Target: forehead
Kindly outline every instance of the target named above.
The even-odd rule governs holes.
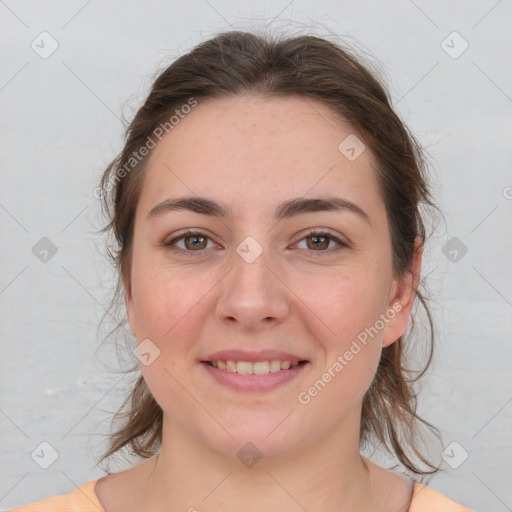
[[[141,200],[147,212],[155,202],[173,195],[194,194],[225,199],[226,203],[256,201],[260,206],[286,196],[296,197],[338,192],[350,200],[368,205],[380,198],[375,176],[373,156],[367,147],[356,159],[349,159],[344,151],[347,139],[358,153],[363,145],[348,123],[335,114],[332,108],[316,100],[296,96],[278,97],[267,97],[259,95],[246,95],[203,100],[160,141],[149,157]]]

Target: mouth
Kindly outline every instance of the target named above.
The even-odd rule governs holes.
[[[272,391],[284,386],[293,381],[309,366],[310,362],[306,360],[280,359],[273,359],[253,361],[213,358],[215,359],[201,361],[201,365],[205,370],[210,383],[215,383],[236,392],[263,393]]]
[[[202,361],[202,363],[219,370],[244,375],[266,375],[270,373],[275,373],[292,369],[308,363],[308,361],[306,360],[293,361],[287,360],[271,359],[273,360],[251,362],[251,361],[220,360],[212,361]]]

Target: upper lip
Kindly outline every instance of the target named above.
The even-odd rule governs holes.
[[[275,350],[246,351],[242,350],[224,350],[222,351],[214,352],[203,359],[204,362],[213,361],[225,361],[230,360],[237,361],[256,362],[276,360],[287,361],[294,363],[302,361],[306,361],[306,359],[293,354]]]

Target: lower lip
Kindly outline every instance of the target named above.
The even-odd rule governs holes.
[[[220,384],[238,391],[260,392],[272,390],[289,382],[299,375],[309,363],[303,363],[293,368],[286,370],[281,370],[277,372],[273,372],[263,375],[247,374],[249,375],[240,374],[226,370],[221,370],[203,362],[202,365],[211,376]]]

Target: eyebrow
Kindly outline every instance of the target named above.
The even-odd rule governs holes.
[[[297,198],[290,200],[284,202],[277,207],[274,214],[274,220],[280,220],[302,214],[323,211],[347,211],[357,214],[370,224],[370,220],[368,214],[357,205],[352,202],[342,198],[331,196],[319,198]],[[171,199],[167,199],[155,205],[147,214],[146,220],[159,216],[172,211],[181,211],[186,210],[201,214],[213,216],[221,218],[228,218],[233,216],[231,208],[223,204],[204,197],[192,196]]]

